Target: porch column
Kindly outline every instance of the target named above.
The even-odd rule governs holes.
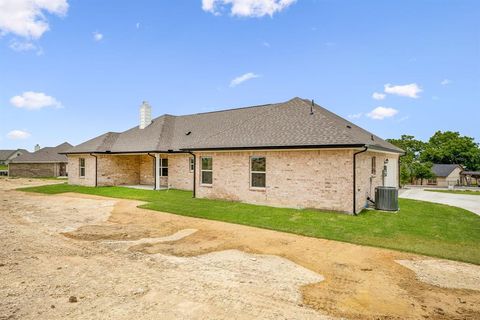
[[[155,180],[155,188],[156,190],[160,190],[160,156],[159,154],[155,154],[155,163],[156,161],[155,172],[156,177]]]

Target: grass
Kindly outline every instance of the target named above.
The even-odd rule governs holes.
[[[0,164],[0,170],[8,170],[8,165],[6,165]]]
[[[306,209],[302,210],[262,206],[218,200],[200,199],[192,199],[191,192],[178,190],[158,191],[140,190],[121,187],[87,187],[60,184],[26,188],[20,190],[50,194],[57,194],[67,192],[75,192],[117,198],[139,200],[147,202],[143,208],[188,216],[222,221],[286,232],[313,237],[329,239],[370,246],[379,247],[480,264],[480,217],[468,211],[455,207],[419,201],[403,199],[399,200],[401,209],[399,213],[392,213],[376,211],[365,211],[356,216]]]
[[[455,194],[474,195],[479,195],[480,197],[480,187],[478,191],[470,190],[441,190],[429,189],[425,189],[425,191],[433,192],[448,193]]]

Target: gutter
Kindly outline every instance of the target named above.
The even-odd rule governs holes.
[[[356,157],[357,155],[365,152],[368,150],[368,146],[364,145],[364,149],[353,154],[353,213],[355,216],[357,215],[356,210]]]
[[[153,172],[154,182],[154,186],[153,190],[156,190],[156,183],[157,179],[156,170],[156,157],[150,153],[147,153],[147,155],[153,158]]]
[[[193,198],[196,198],[196,155],[190,151],[187,152],[192,155],[194,159],[193,178]]]
[[[98,164],[98,160],[97,156],[92,153],[90,153],[90,156],[93,156],[95,159],[95,187],[97,187],[98,183],[97,172]]]

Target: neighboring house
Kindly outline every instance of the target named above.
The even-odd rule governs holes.
[[[460,175],[460,179],[461,185],[470,186],[476,185],[476,186],[480,187],[480,183],[479,185],[480,179],[480,171],[462,171]],[[475,182],[473,181],[475,178]]]
[[[29,153],[27,150],[23,149],[18,149],[14,150],[0,150],[0,165],[8,165],[11,160],[23,154],[27,154]]]
[[[432,167],[432,171],[436,177],[432,179],[423,179],[423,185],[426,185],[443,187],[459,185],[461,181],[461,177],[460,175],[463,170],[463,166],[456,164],[434,164]],[[417,185],[422,185],[421,180],[417,180]]]
[[[67,176],[67,166],[68,160],[65,155],[60,153],[67,151],[73,146],[66,142],[54,147],[44,147],[35,152],[22,155],[12,160],[9,164],[9,176],[16,177],[50,177]]]
[[[140,109],[140,125],[120,133],[109,132],[78,145],[66,152],[69,162],[69,184],[90,186],[147,185],[153,189],[170,188],[193,190],[193,197],[221,199],[276,206],[303,208],[314,208],[352,213],[361,211],[367,203],[367,197],[373,197],[375,187],[384,184],[398,188],[398,160],[402,150],[346,120],[308,100],[295,98],[287,102],[181,116],[163,115],[151,121],[151,107],[145,102]]]

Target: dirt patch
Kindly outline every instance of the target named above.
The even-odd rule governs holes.
[[[433,285],[446,288],[461,289],[480,290],[480,266],[452,261],[444,260],[397,260],[398,263],[414,271],[419,280]]]
[[[5,190],[0,198],[8,209],[0,213],[0,241],[7,248],[0,252],[0,318],[4,315],[16,318],[93,318],[101,314],[107,318],[124,319],[136,317],[155,319],[160,313],[165,318],[201,319],[208,318],[227,319],[233,316],[242,319],[265,318],[324,318],[330,316],[357,319],[416,319],[420,318],[447,319],[480,318],[480,292],[471,290],[443,288],[417,280],[415,272],[395,262],[399,260],[421,260],[426,258],[416,255],[288,234],[272,231],[151,211],[137,208],[139,202],[78,195],[44,196]],[[79,228],[63,235],[56,233],[73,226]],[[98,209],[100,213],[98,220],[89,220]],[[78,303],[68,303],[69,296],[77,297]],[[180,231],[186,229],[199,230],[186,235]],[[111,210],[107,221],[101,210]]]

